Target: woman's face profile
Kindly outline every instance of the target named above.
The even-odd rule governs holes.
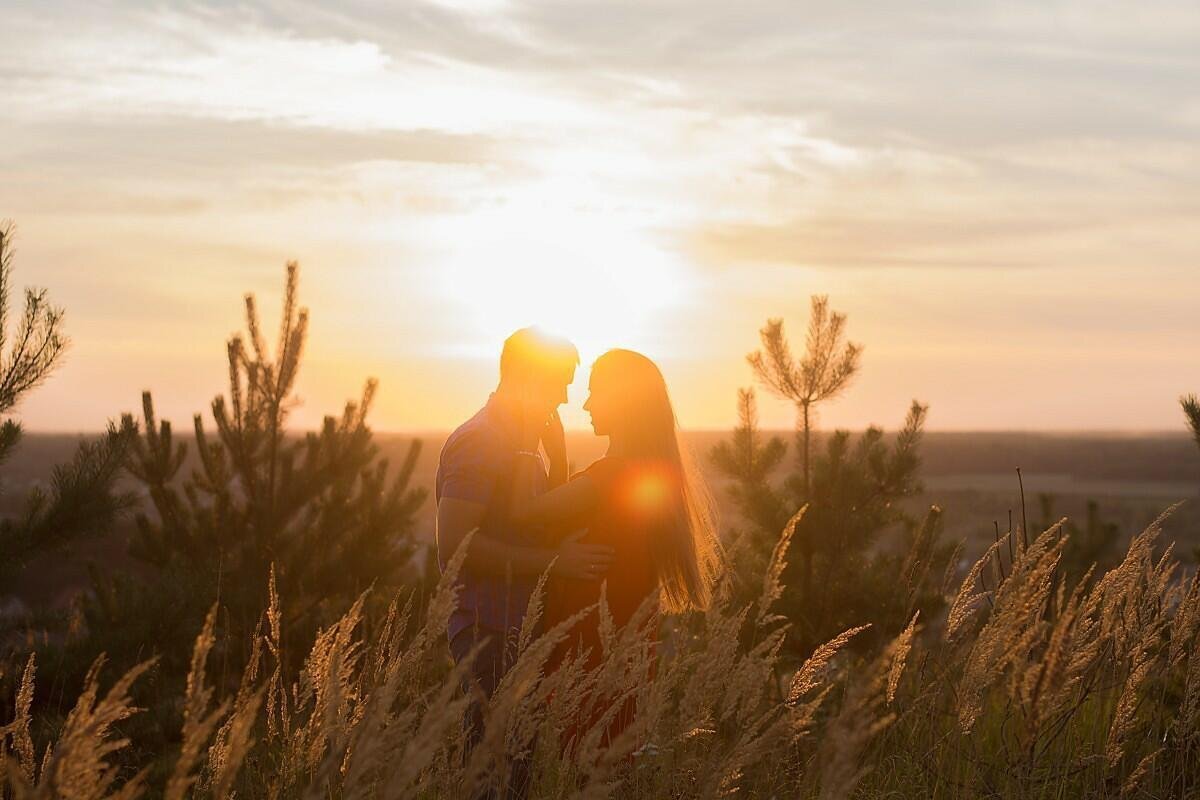
[[[582,408],[589,413],[595,435],[600,436],[610,435],[613,425],[614,418],[620,413],[620,395],[612,379],[605,380],[602,376],[598,378],[594,370],[588,383],[589,395]]]

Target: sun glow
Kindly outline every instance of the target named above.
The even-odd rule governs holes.
[[[663,355],[662,333],[665,313],[685,300],[691,289],[688,269],[650,239],[646,233],[613,217],[543,207],[532,213],[521,208],[475,213],[458,223],[470,236],[452,247],[438,278],[448,306],[461,314],[460,328],[465,335],[462,355],[494,356],[498,342],[518,327],[535,324],[571,339],[580,350],[584,363],[613,346],[628,346]]]

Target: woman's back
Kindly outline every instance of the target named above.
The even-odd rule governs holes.
[[[651,543],[655,515],[638,501],[642,483],[647,477],[636,460],[606,456],[575,477],[587,476],[596,486],[597,500],[595,508],[579,525],[587,530],[581,542],[606,545],[615,549],[614,561],[603,582],[605,599],[615,625],[619,628],[626,625],[644,601],[658,591],[658,577],[653,561]],[[545,624],[547,630],[600,601],[602,582],[552,579],[548,589]],[[572,627],[566,641],[556,650],[551,669],[569,653],[580,647],[592,651],[587,662],[594,665],[600,660],[599,614],[593,609]]]

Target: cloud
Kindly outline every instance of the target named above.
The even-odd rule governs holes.
[[[19,17],[14,21],[18,33],[32,32],[32,40],[0,61],[11,103],[18,119],[56,119],[84,114],[110,116],[174,115],[178,117],[273,121],[297,125],[350,130],[435,130],[471,134],[491,128],[555,123],[588,117],[588,108],[529,86],[524,81],[425,52],[388,53],[373,41],[301,37],[287,31],[264,28],[235,14],[218,16],[159,11],[126,28],[81,24],[77,32],[53,37],[37,36],[38,25]]]
[[[764,315],[787,312],[816,290],[842,297],[860,325],[905,358],[925,345],[902,309],[921,308],[921,319],[981,316],[964,351],[1011,325],[1032,332],[1012,345],[1014,360],[1037,355],[1056,305],[1072,302],[1080,330],[1101,331],[1114,320],[1146,331],[1130,349],[1147,349],[1161,336],[1163,294],[1171,298],[1170,331],[1179,334],[1197,297],[1195,219],[1200,212],[1200,150],[1194,82],[1200,67],[1200,13],[1192,2],[1105,3],[1092,0],[958,3],[676,0],[446,0],[405,2],[273,0],[147,6],[132,0],[47,0],[36,7],[6,9],[0,37],[0,90],[7,114],[0,130],[0,209],[22,221],[24,257],[96,341],[123,343],[139,328],[119,310],[153,308],[172,324],[160,347],[186,355],[215,304],[246,289],[272,290],[283,258],[303,255],[338,357],[377,343],[383,358],[413,358],[431,337],[452,347],[491,351],[462,319],[474,271],[519,262],[529,283],[558,272],[574,278],[654,272],[664,294],[681,285],[670,319],[647,314],[646,341],[730,359],[720,381],[742,383],[740,355]],[[924,351],[950,374],[963,367],[962,354]],[[978,297],[1006,297],[1004,318],[978,311]],[[690,413],[723,421],[727,403],[717,413],[697,399]]]
[[[385,161],[454,165],[488,163],[501,160],[507,143],[488,136],[447,133],[433,130],[355,130],[307,128],[260,120],[184,119],[166,114],[133,118],[84,118],[67,124],[48,120],[8,126],[0,132],[0,163],[15,165],[26,163],[52,164],[75,175],[128,177],[131,171],[140,174],[156,173],[168,180],[213,171],[224,173],[243,171],[251,166],[304,166],[310,168],[329,168],[362,162]]]

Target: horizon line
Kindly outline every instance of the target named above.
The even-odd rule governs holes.
[[[924,428],[923,434],[981,435],[985,434],[1030,435],[1112,436],[1174,437],[1192,438],[1192,434],[1186,429],[1174,428],[1083,428],[1015,427],[1011,428]],[[433,436],[449,434],[457,425],[438,428],[428,427],[423,428],[389,429],[370,428],[372,434],[384,436]],[[74,428],[58,429],[23,429],[23,435],[66,436],[96,436],[106,432],[101,428],[90,430]],[[691,427],[680,426],[680,430],[685,433],[710,433],[733,434],[733,427],[720,428],[703,426]],[[833,428],[813,430],[816,435],[844,430],[856,433],[867,430],[871,425],[853,427],[843,426]],[[762,433],[777,434],[799,433],[795,428],[764,427],[759,429]],[[593,433],[588,428],[573,427],[565,429],[567,434]],[[304,433],[316,431],[318,428],[297,428],[288,433]],[[900,428],[882,428],[885,434]]]

